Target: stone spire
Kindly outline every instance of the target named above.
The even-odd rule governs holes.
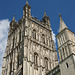
[[[67,28],[67,27],[63,20],[62,21],[62,17],[60,13],[59,15],[60,19],[60,26],[59,31],[60,33],[63,29]]]
[[[44,11],[44,17],[47,16],[45,9]]]

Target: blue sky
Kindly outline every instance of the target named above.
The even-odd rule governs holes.
[[[51,24],[51,26],[55,34],[57,34],[58,29],[59,25],[59,13],[61,13],[61,14],[63,18],[63,19],[69,28],[73,31],[74,31],[74,26],[75,22],[74,24],[75,20],[74,22],[75,18],[75,0],[29,0],[29,4],[31,5],[32,11],[32,15],[37,17],[38,19],[42,19],[44,13],[44,9],[45,9],[47,14],[50,18]],[[17,22],[20,18],[21,18],[23,14],[22,15],[23,11],[23,7],[25,4],[25,0],[0,0],[0,19],[5,19],[7,18],[11,21],[14,13],[16,17]]]
[[[47,16],[48,16],[50,17],[51,27],[53,31],[55,34],[56,36],[58,33],[60,20],[59,19],[59,13],[61,13],[62,17],[68,28],[74,32],[75,32],[75,0],[29,0],[29,5],[31,6],[31,10],[32,16],[34,16],[38,18],[40,20],[42,20],[42,18],[44,14],[44,10],[46,10]],[[1,72],[2,61],[4,50],[5,52],[6,43],[8,32],[9,23],[12,19],[14,14],[15,14],[16,20],[17,22],[21,17],[22,19],[23,11],[23,7],[25,4],[26,0],[0,0],[0,56],[1,54],[0,59],[1,59],[0,62],[0,74]]]
[[[73,32],[74,30],[74,26],[75,22],[74,24],[75,20],[74,22],[75,18],[75,0],[29,0],[29,4],[31,5],[32,11],[32,15],[37,17],[38,19],[42,19],[44,13],[44,9],[45,9],[47,14],[50,18],[51,24],[51,26],[55,34],[57,34],[58,29],[59,25],[59,13],[61,13],[63,19],[67,25],[69,29],[70,28]],[[23,11],[23,6],[25,5],[25,1],[27,0],[0,0],[0,19],[7,19],[7,18],[11,21],[14,13],[16,17],[17,22],[20,18],[21,18],[23,14],[22,15]]]

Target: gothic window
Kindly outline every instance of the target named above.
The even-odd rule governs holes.
[[[67,64],[66,62],[66,67],[69,68],[68,62]]]
[[[12,60],[10,63],[10,73],[9,71],[10,74],[8,75],[11,75],[12,69]]]
[[[13,37],[13,49],[14,47],[15,39]]]
[[[60,50],[61,60],[63,60],[62,50]]]
[[[36,38],[36,30],[33,30],[32,35],[35,40]]]
[[[67,44],[68,50],[68,54],[72,53],[70,51],[69,44]]]
[[[63,41],[66,42],[66,39],[64,33],[63,36]]]
[[[21,30],[19,33],[19,41],[21,41]]]
[[[48,44],[48,38],[47,40],[47,46]]]
[[[48,69],[48,60],[45,56],[45,67],[47,71]]]
[[[42,34],[42,41],[45,45],[45,36],[46,35]]]
[[[19,66],[19,54],[17,57],[17,69]]]
[[[64,48],[62,48],[63,52],[63,56],[65,59],[65,53]]]
[[[49,63],[50,68],[51,70],[51,60]]]
[[[65,46],[66,56],[68,56],[67,50],[67,46]]]
[[[34,53],[34,64],[37,65],[38,65],[38,54],[36,53]]]
[[[63,43],[63,39],[62,35],[60,36],[61,40],[61,46]]]

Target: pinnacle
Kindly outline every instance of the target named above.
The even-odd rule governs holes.
[[[26,4],[28,4],[28,0],[26,0]]]
[[[44,17],[47,16],[45,9],[44,11]]]
[[[15,21],[15,15],[13,15],[13,21]]]
[[[60,13],[59,12],[59,17],[62,17]]]

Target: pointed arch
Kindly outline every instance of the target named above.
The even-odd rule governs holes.
[[[46,35],[42,34],[42,41],[45,45],[45,36]]]
[[[34,65],[38,65],[38,55],[35,51],[34,56]]]
[[[37,30],[33,29],[32,36],[35,40],[36,38],[36,31]]]
[[[45,62],[45,67],[47,71],[48,69],[48,58],[46,57],[44,58]]]

